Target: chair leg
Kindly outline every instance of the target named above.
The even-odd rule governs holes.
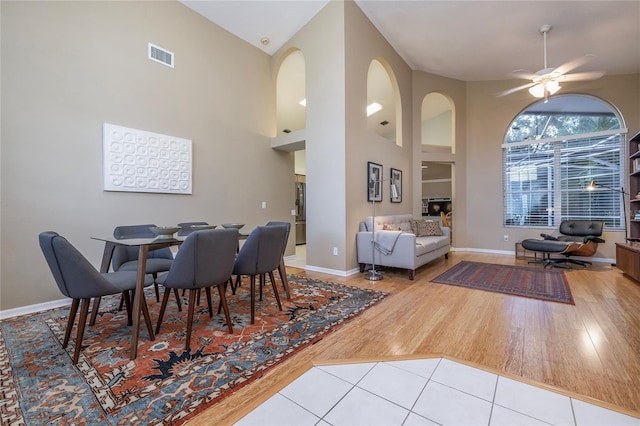
[[[170,289],[165,287],[165,291],[164,292],[161,307],[158,316],[158,320],[155,333],[158,334],[160,331],[160,329],[162,321],[168,301],[170,294]]]
[[[223,286],[223,290],[225,293],[225,300],[226,298],[226,294],[227,286],[230,284],[233,290],[233,280],[231,276],[229,279],[222,284]],[[222,305],[222,301],[220,300],[218,307],[217,314],[219,315],[221,312]],[[234,294],[236,293],[231,293]]]
[[[227,322],[227,326],[230,334],[233,334],[233,326],[232,324],[228,306],[226,297],[226,293],[224,289],[223,288],[223,284],[219,284],[218,287],[217,285],[220,299],[220,303],[222,306],[225,316],[225,318]]]
[[[155,338],[149,312],[147,302],[146,304],[146,300],[143,296],[142,300],[142,307],[141,305],[143,315],[146,323],[150,340],[154,340]]]
[[[67,347],[72,329],[75,319],[80,301],[79,299],[72,299],[72,306],[71,304],[69,315],[65,332],[65,335],[62,347],[65,348]]]
[[[232,294],[235,295],[237,289],[241,284],[241,276],[240,275],[236,276],[236,281],[234,285],[231,278],[230,277],[230,281],[232,284]]]
[[[76,339],[74,353],[72,363],[73,365],[77,364],[82,344],[83,336],[89,309],[90,302],[90,298],[83,298],[82,301],[80,317],[78,324],[77,334]]]
[[[196,290],[192,289],[189,289],[189,303],[188,310],[187,327],[185,347],[185,351],[190,349],[190,341],[192,329],[194,312],[196,296]]]
[[[549,252],[542,252],[543,258],[540,260],[529,261],[528,264],[542,264],[545,270],[548,266],[568,269],[571,269],[571,267],[567,265],[561,263],[563,259],[557,259],[551,258]]]
[[[211,292],[211,288],[206,286],[205,291],[207,299],[208,307],[209,311],[209,315],[212,319],[213,315],[212,306]]]
[[[133,324],[132,319],[132,305],[131,301],[133,300],[134,296],[134,291],[124,291],[121,296],[121,300],[123,301],[126,306],[127,316],[128,318],[127,325],[130,326]]]
[[[251,311],[250,322],[252,324],[254,324],[255,311],[255,275],[251,275],[250,278],[250,307]]]
[[[94,299],[93,306],[91,310],[91,316],[89,324],[91,326],[95,325],[96,320],[99,309],[99,306],[101,301],[101,297],[95,297]]]
[[[178,289],[174,289],[175,299],[176,297],[176,302],[178,307],[178,311],[180,312],[182,311],[182,307],[180,298]],[[184,295],[184,292],[183,293]]]
[[[282,307],[279,294],[277,288],[273,271],[270,271],[269,274],[273,290],[277,303],[279,310],[282,311]]]
[[[592,265],[592,262],[575,259],[569,258],[564,258],[562,259],[556,259],[556,263],[557,262],[569,263],[579,265],[587,268],[587,265]]]
[[[156,281],[158,274],[156,273],[152,273],[153,281],[156,297],[156,302],[160,302],[159,287],[158,283]]]
[[[265,279],[265,274],[260,274],[259,279],[259,301],[262,301],[263,299],[263,287]]]
[[[279,274],[282,281],[283,289],[284,287],[286,297],[287,299],[291,299],[290,290],[288,282],[285,263],[283,258],[281,258],[280,265],[279,263],[278,270]]]

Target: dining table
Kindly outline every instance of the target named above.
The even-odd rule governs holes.
[[[183,243],[187,236],[173,236],[170,238],[162,237],[150,238],[118,239],[112,236],[92,236],[91,239],[101,241],[105,243],[100,269],[100,272],[108,272],[114,251],[117,246],[138,247],[138,264],[136,288],[132,309],[133,322],[130,355],[130,359],[133,360],[137,357],[137,351],[139,335],[140,320],[140,316],[144,294],[144,287],[147,256],[150,251],[173,246],[178,246]],[[153,330],[149,330],[150,338],[152,342],[155,338]]]
[[[181,245],[188,235],[180,236],[175,235],[170,238],[164,237],[147,238],[119,239],[112,236],[92,236],[91,239],[104,242],[105,244],[99,272],[108,272],[116,245],[118,246],[138,247],[138,265],[136,287],[132,309],[132,333],[131,342],[130,359],[133,360],[137,357],[137,351],[140,329],[140,317],[142,306],[142,297],[144,297],[144,286],[147,256],[150,251],[168,247]],[[246,240],[249,234],[238,234],[239,246],[241,241]],[[153,330],[149,330],[150,340],[155,340],[155,336]]]

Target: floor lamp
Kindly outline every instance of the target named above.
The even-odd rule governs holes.
[[[593,190],[597,187],[601,187],[612,191],[621,193],[623,198],[623,223],[625,235],[625,244],[629,240],[627,230],[627,220],[626,205],[626,201],[623,195],[630,195],[624,191],[624,187],[618,188],[609,187],[601,184],[596,183],[595,181],[591,181],[587,187],[587,190]]]
[[[365,279],[372,281],[381,280],[383,277],[381,272],[375,270],[375,248],[376,244],[375,239],[375,197],[372,197],[372,238],[371,242],[372,250],[372,266],[370,270],[365,274]],[[391,185],[391,191],[393,199],[398,197],[398,192],[396,184],[392,182]],[[381,180],[372,182],[373,189],[379,183],[381,183],[391,179],[385,179]]]

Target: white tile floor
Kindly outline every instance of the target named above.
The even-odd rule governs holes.
[[[287,266],[294,267],[302,269],[305,269],[306,263],[306,244],[297,245],[295,255],[287,256],[285,258],[285,265]]]
[[[640,425],[639,419],[540,388],[442,358],[350,364],[314,367],[239,421],[236,425],[302,426],[307,425],[345,425],[389,426],[396,425],[573,425],[613,426]]]

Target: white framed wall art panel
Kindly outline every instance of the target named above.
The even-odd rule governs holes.
[[[151,192],[156,193],[192,194],[192,140],[104,123],[103,128],[103,178],[105,191]]]

